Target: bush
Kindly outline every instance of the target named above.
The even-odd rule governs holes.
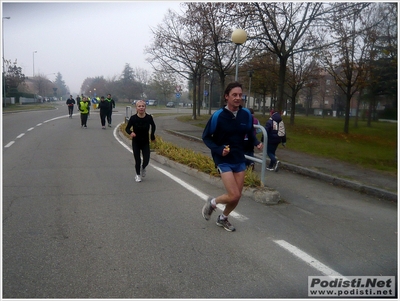
[[[384,119],[397,120],[397,109],[393,108],[385,108],[383,111],[378,113],[378,118],[380,119]]]
[[[158,154],[176,162],[186,165],[199,171],[210,175],[216,177],[220,177],[220,176],[215,166],[215,164],[211,158],[207,156],[189,149],[179,147],[169,142],[165,142],[160,136],[156,136],[156,140],[149,145]],[[262,185],[261,181],[258,174],[252,172],[252,171],[249,167],[246,171],[244,186],[247,187],[261,187]],[[131,137],[127,134],[125,130],[126,124],[122,123],[119,129],[127,138],[131,139]]]

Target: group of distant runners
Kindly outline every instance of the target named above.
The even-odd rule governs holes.
[[[115,101],[112,99],[111,94],[108,94],[106,99],[104,96],[91,98],[81,94],[81,96],[77,95],[76,102],[72,95],[67,99],[66,104],[68,107],[69,118],[72,118],[73,114],[74,106],[77,105],[77,107],[80,112],[81,128],[87,128],[87,120],[89,119],[90,113],[91,103],[93,103],[94,107],[100,110],[100,117],[102,129],[106,129],[106,119],[109,127],[111,127],[112,121],[112,111],[115,107]]]
[[[262,136],[261,142],[257,139],[254,124],[259,124],[252,111],[244,107],[242,98],[243,94],[242,85],[238,82],[233,82],[228,84],[224,92],[225,104],[222,108],[213,113],[207,123],[202,135],[202,139],[206,146],[210,149],[213,160],[227,192],[215,197],[209,196],[202,209],[202,215],[207,222],[219,204],[225,207],[217,218],[216,224],[228,231],[235,231],[235,227],[228,221],[228,217],[238,204],[241,197],[244,184],[245,172],[247,168],[254,168],[246,160],[245,155],[253,152],[255,147],[260,150],[264,148]],[[132,148],[135,161],[135,182],[141,182],[146,175],[146,168],[149,163],[150,155],[150,139],[154,141],[156,127],[152,115],[146,113],[146,103],[142,100],[136,103],[136,114],[131,116],[125,130],[132,139]],[[266,144],[267,153],[271,160],[267,170],[278,171],[280,162],[276,159],[275,152],[279,144],[286,145],[286,135],[283,120],[278,112],[271,110],[270,117],[265,126],[268,137]],[[109,93],[107,98],[102,97],[98,100],[93,101],[100,110],[101,127],[105,129],[105,119],[111,128],[111,111],[116,106]],[[90,109],[90,98],[83,96],[77,98],[78,109],[81,113],[81,126],[85,128]],[[72,117],[75,101],[71,95],[67,102],[70,118]]]

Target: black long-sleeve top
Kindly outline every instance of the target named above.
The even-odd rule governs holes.
[[[100,114],[107,114],[111,108],[110,109],[110,104],[104,100],[99,102],[98,107],[100,110]]]
[[[136,134],[136,137],[132,138],[132,142],[149,143],[149,136],[150,126],[151,128],[150,136],[151,140],[155,140],[155,134],[156,126],[155,124],[152,116],[146,113],[146,115],[142,118],[140,117],[136,114],[131,116],[125,129],[125,130],[129,135],[133,132]],[[133,126],[133,131],[131,129]]]

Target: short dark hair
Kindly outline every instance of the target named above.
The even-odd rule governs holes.
[[[229,95],[230,91],[234,88],[239,87],[242,89],[242,84],[241,84],[238,82],[231,82],[233,83],[229,83],[226,88],[224,94],[225,95]]]

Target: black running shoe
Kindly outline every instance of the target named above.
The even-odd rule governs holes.
[[[216,224],[221,227],[222,227],[226,230],[230,232],[235,231],[235,227],[227,220],[229,219],[221,219],[221,217],[219,214]]]

